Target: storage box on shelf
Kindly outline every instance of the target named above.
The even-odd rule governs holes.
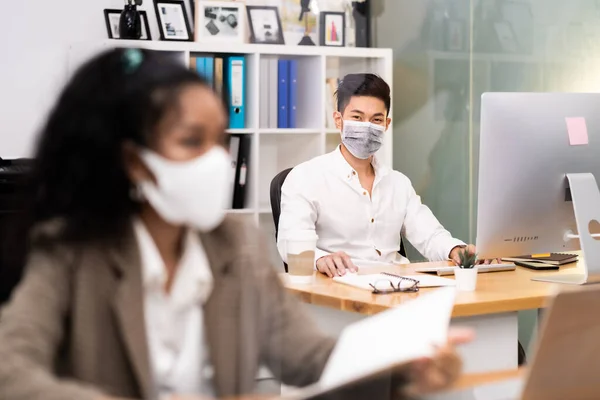
[[[226,60],[231,56],[242,56],[244,61],[243,125],[227,130],[231,135],[250,138],[249,159],[246,166],[245,197],[243,208],[229,211],[243,217],[253,219],[272,240],[268,240],[274,265],[278,268],[281,264],[274,242],[274,229],[270,205],[270,182],[278,172],[335,149],[340,142],[340,132],[330,123],[335,105],[331,98],[338,79],[349,73],[371,72],[379,75],[392,86],[392,50],[386,49],[346,48],[241,44],[226,45],[209,43],[111,40],[71,44],[69,55],[69,67],[70,73],[87,59],[100,51],[118,47],[133,48],[143,48],[167,53],[183,65],[190,67],[197,59],[215,57]],[[285,105],[290,108],[284,116],[280,110],[282,97],[279,76],[280,71],[288,71],[287,79],[296,78],[296,82],[288,82]],[[386,164],[392,166],[392,128],[387,131],[380,155]],[[223,81],[227,79],[228,72],[224,71]]]

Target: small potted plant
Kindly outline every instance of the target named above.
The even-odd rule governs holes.
[[[459,255],[460,262],[454,272],[457,289],[463,291],[474,291],[476,287],[478,270],[477,266],[477,255],[469,253],[466,248],[460,250]]]

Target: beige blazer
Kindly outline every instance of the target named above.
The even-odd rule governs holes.
[[[35,238],[25,275],[8,306],[3,310],[0,322],[0,400],[96,400],[102,395],[141,399],[155,398],[145,331],[140,257],[132,229],[112,242],[68,245],[57,239],[60,224],[54,223],[41,228]],[[214,386],[219,397],[253,392],[258,366],[264,364],[285,384],[301,386],[317,381],[334,346],[334,340],[320,333],[296,300],[287,294],[268,258],[266,248],[257,229],[250,224],[228,217],[221,226],[211,233],[200,235],[214,275],[214,289],[204,308],[206,330]]]

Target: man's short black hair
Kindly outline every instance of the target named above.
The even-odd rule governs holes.
[[[386,110],[388,113],[391,105],[390,90],[389,86],[380,76],[370,73],[358,73],[356,74],[349,74],[344,77],[339,84],[336,92],[337,100],[337,110],[342,113],[350,102],[351,97],[356,96],[368,96],[377,98],[384,102]]]

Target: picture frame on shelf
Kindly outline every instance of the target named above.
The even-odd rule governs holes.
[[[494,22],[494,28],[501,50],[506,53],[513,53],[517,52],[519,48],[516,36],[509,22]]]
[[[196,7],[196,1],[194,0],[185,0],[186,7],[186,11],[188,15],[188,19],[192,33],[192,35],[195,35],[195,29],[196,17],[195,13]]]
[[[105,9],[104,13],[107,30],[107,32],[109,39],[120,39],[119,28],[119,24],[121,13],[124,11],[121,9]],[[139,40],[152,40],[151,33],[149,26],[149,23],[146,11],[139,11],[142,24],[142,29],[141,36]]]
[[[185,6],[183,0],[154,0],[155,11],[159,29],[161,41],[192,41],[193,39],[191,28]]]
[[[344,12],[333,12],[325,11],[320,13],[320,39],[319,41],[321,46],[344,47],[346,43],[345,41],[346,33],[346,16]]]
[[[242,2],[220,1],[196,1],[194,34],[196,42],[218,42],[241,43],[245,42],[246,34],[245,20],[246,16],[244,10],[245,6]]]
[[[250,39],[252,43],[261,44],[285,44],[279,11],[277,6],[252,6],[248,5],[246,8],[250,33]]]

